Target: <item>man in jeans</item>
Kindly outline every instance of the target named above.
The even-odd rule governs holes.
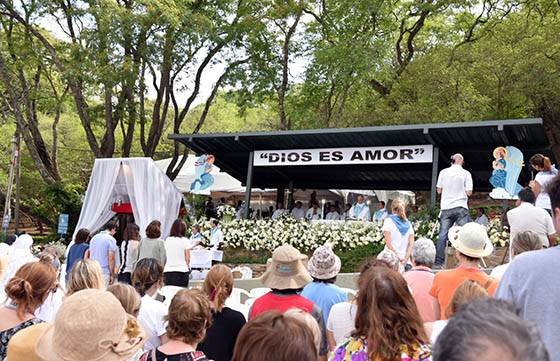
[[[443,268],[445,260],[445,252],[448,240],[448,233],[450,228],[455,224],[461,226],[472,221],[468,209],[468,197],[472,195],[473,186],[472,175],[467,170],[463,169],[464,159],[461,154],[456,154],[451,157],[452,165],[440,172],[437,183],[437,191],[441,196],[440,230],[437,244],[435,268]]]
[[[116,258],[118,254],[118,248],[114,236],[117,231],[118,225],[114,222],[108,222],[103,231],[94,236],[90,241],[90,246],[89,250],[90,254],[89,258],[99,262],[102,269],[105,285],[108,286],[114,282],[118,270],[117,265]]]

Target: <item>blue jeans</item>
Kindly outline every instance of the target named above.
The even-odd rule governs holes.
[[[469,211],[466,208],[460,207],[450,209],[441,211],[440,222],[440,228],[439,235],[436,247],[436,259],[435,264],[439,266],[443,265],[445,261],[445,252],[448,241],[448,233],[451,227],[456,224],[459,226],[463,226],[463,225],[472,221]]]

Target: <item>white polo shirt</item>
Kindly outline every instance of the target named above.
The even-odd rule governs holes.
[[[442,188],[441,201],[441,210],[447,210],[460,207],[468,209],[468,197],[466,193],[473,190],[473,182],[471,173],[459,165],[453,165],[450,167],[442,170],[439,175],[437,183],[437,188]]]
[[[541,187],[541,191],[537,197],[535,204],[535,206],[541,208],[549,210],[552,210],[550,197],[546,190],[548,184],[554,179],[557,174],[556,172],[548,172],[540,171],[535,177],[535,181],[539,183]]]
[[[517,207],[507,212],[507,217],[510,228],[511,239],[513,239],[517,233],[528,231],[532,231],[538,234],[544,246],[549,247],[549,241],[548,236],[556,233],[551,216],[549,214],[546,210],[535,206],[529,203],[523,202]]]

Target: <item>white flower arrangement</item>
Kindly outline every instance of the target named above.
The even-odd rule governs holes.
[[[326,243],[330,243],[336,249],[348,250],[371,244],[384,244],[382,225],[372,222],[349,221],[345,222],[313,222],[299,221],[289,217],[282,217],[275,221],[269,220],[235,220],[223,223],[222,227],[226,248],[242,248],[252,251],[271,251],[283,244],[289,244],[303,252],[309,252]],[[439,224],[437,220],[413,222],[416,238],[424,237],[436,241],[438,236]],[[499,221],[492,221],[489,227],[488,234],[495,246],[505,246],[509,237],[509,232],[506,228],[502,228]],[[208,222],[200,221],[203,235],[209,234],[210,227]]]
[[[226,217],[232,218],[235,217],[236,213],[235,208],[229,205],[225,204],[218,206],[216,209],[217,214],[220,219]]]

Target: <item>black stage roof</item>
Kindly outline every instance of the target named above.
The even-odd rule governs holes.
[[[291,131],[178,135],[174,134],[168,138],[181,142],[198,154],[214,154],[215,164],[245,184],[251,151],[262,150],[362,147],[432,144],[439,149],[438,171],[448,166],[451,155],[459,152],[465,156],[465,168],[472,172],[475,191],[490,190],[489,178],[492,170],[492,151],[499,146],[509,145],[518,147],[524,154],[526,163],[532,154],[539,152],[552,156],[549,143],[540,118],[492,121],[367,127],[356,128],[295,130]],[[432,185],[432,163],[419,164],[287,166],[271,167],[253,167],[252,188],[268,188],[287,187],[291,180],[295,189],[373,189],[396,190],[430,190]],[[529,168],[525,166],[519,183],[526,184],[530,176]]]

